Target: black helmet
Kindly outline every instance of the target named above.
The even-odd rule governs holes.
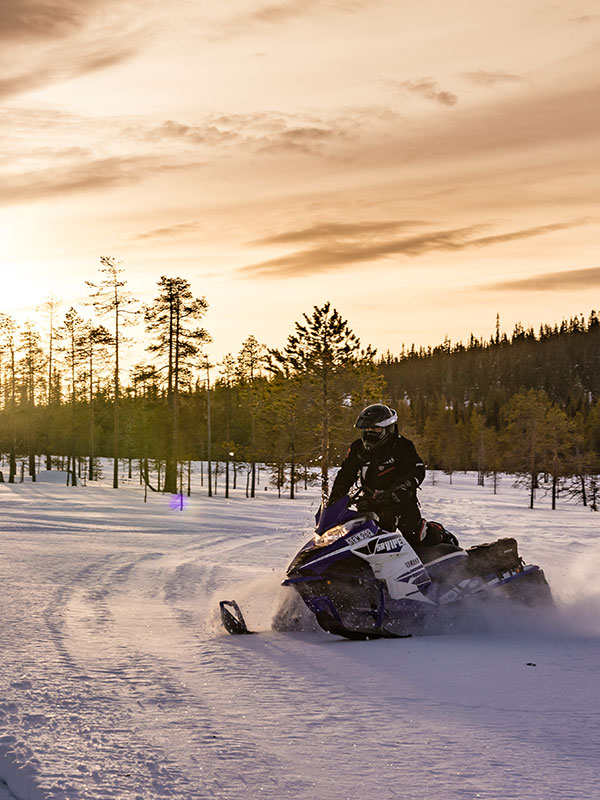
[[[380,445],[397,432],[397,415],[396,411],[383,404],[371,404],[362,410],[355,423],[355,427],[363,430],[362,437],[364,446],[368,449],[372,449]],[[380,428],[380,431],[367,430],[373,428]]]

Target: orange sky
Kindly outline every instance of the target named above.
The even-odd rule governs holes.
[[[515,322],[537,325],[599,308],[600,266],[597,261],[600,141],[600,10],[596,2],[441,0],[229,0],[225,3],[188,0],[3,0],[0,21],[0,95],[1,311],[34,320],[36,306],[52,293],[87,316],[85,279],[96,281],[101,254],[120,258],[133,293],[149,302],[161,274],[185,276],[210,305],[204,324],[213,337],[212,355],[236,352],[250,333],[270,346],[281,346],[302,314],[329,299],[364,342],[397,354],[403,343],[431,344],[493,333],[497,312],[509,333]]]

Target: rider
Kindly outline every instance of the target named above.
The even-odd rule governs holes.
[[[350,447],[335,479],[327,505],[331,504],[347,493],[359,477],[364,496],[359,501],[362,510],[371,510],[377,513],[381,527],[391,532],[398,528],[413,546],[426,546],[447,542],[457,544],[456,539],[438,523],[427,523],[422,517],[415,492],[425,478],[425,466],[413,443],[398,432],[396,411],[383,404],[377,403],[367,406],[359,415],[354,426],[362,431],[361,438],[354,441]]]

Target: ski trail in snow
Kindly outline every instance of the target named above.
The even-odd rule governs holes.
[[[0,538],[3,602],[0,606],[0,772],[20,800],[208,800],[319,798],[325,800],[435,796],[442,800],[539,800],[589,800],[597,789],[599,637],[591,631],[580,637],[569,615],[586,616],[569,601],[583,598],[592,617],[596,591],[569,595],[573,587],[590,577],[583,556],[589,552],[589,516],[571,508],[554,516],[543,508],[531,515],[519,495],[508,491],[494,499],[493,529],[487,536],[492,495],[455,480],[455,486],[434,488],[438,512],[427,515],[445,520],[467,546],[502,535],[515,535],[526,558],[544,566],[559,602],[558,615],[522,614],[516,619],[490,619],[490,632],[393,641],[350,642],[316,631],[281,633],[270,631],[271,617],[289,594],[278,585],[291,558],[310,533],[316,498],[292,502],[272,498],[192,500],[184,512],[172,513],[165,498],[153,497],[144,505],[138,491],[124,489],[118,493],[90,487],[76,491],[60,486],[0,486],[0,504],[10,499]],[[231,637],[217,624],[219,599],[237,599],[257,636]]]
[[[184,682],[177,666],[183,656],[186,663],[194,663],[198,646],[197,637],[190,635],[191,618],[182,619],[181,613],[172,615],[173,600],[181,600],[181,595],[174,591],[175,576],[190,570],[189,555],[185,564],[177,564],[173,556],[155,558],[152,562],[121,565],[105,571],[99,587],[88,592],[80,579],[77,583],[80,600],[70,608],[71,643],[95,638],[94,652],[101,650],[106,664],[102,684],[111,691],[116,687],[138,705],[131,714],[135,718],[147,744],[161,737],[167,727],[172,742],[179,738],[187,743],[186,750],[200,754],[209,749],[218,763],[223,759],[244,760],[238,783],[229,776],[225,782],[218,770],[203,768],[201,788],[187,786],[184,774],[170,773],[171,791],[192,792],[207,792],[206,796],[220,797],[222,792],[240,792],[278,766],[271,757],[263,752],[252,736],[223,736],[224,717],[221,706],[215,714],[215,694],[206,687],[206,663],[203,657],[198,658],[198,666],[186,671]],[[161,628],[160,644],[147,635],[145,642],[132,638],[132,630],[124,637],[130,622],[123,614],[123,608],[131,608],[132,594],[137,596],[136,573],[150,569],[151,576],[144,576],[143,584],[155,586],[156,591],[144,598],[144,617],[136,606],[136,627],[150,619]],[[210,568],[194,574],[200,590],[215,578]],[[186,770],[198,780],[196,759],[188,755],[185,760]],[[213,680],[218,695],[227,690],[222,682]],[[98,570],[86,570],[86,578],[98,579]],[[204,677],[201,686],[195,681],[197,669]],[[152,703],[148,703],[149,691],[159,694]],[[78,623],[88,627],[87,632],[75,629]],[[212,662],[214,657],[209,645],[207,661]],[[160,711],[160,722],[154,721],[157,707]],[[95,683],[100,679],[97,672],[92,676]],[[211,669],[208,673],[213,676],[220,674]],[[85,602],[90,606],[87,610],[81,604]],[[84,667],[79,653],[80,669]],[[79,618],[74,618],[75,608]]]

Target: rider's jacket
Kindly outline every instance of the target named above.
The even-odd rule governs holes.
[[[397,434],[378,448],[366,449],[361,438],[352,443],[334,481],[329,500],[330,504],[347,493],[358,479],[368,495],[378,491],[393,490],[409,480],[414,493],[424,479],[426,470],[423,462],[411,440]]]

